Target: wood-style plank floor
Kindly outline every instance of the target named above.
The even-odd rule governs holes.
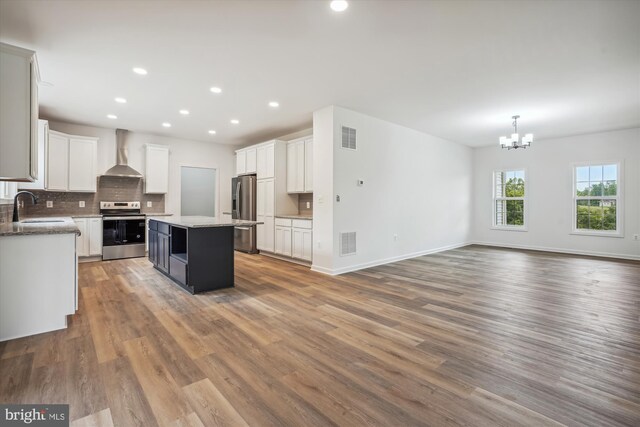
[[[640,426],[640,263],[635,262],[471,246],[334,277],[310,272],[307,268],[262,256],[236,255],[236,288],[191,297],[155,270],[145,258],[80,264],[80,306],[66,330],[0,343],[0,403],[70,403],[72,425],[121,426],[359,426],[461,425],[470,426]]]

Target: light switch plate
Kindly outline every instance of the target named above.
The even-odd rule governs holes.
[[[85,201],[79,201],[79,206],[80,208],[84,208],[85,206]]]
[[[48,208],[52,208],[53,206],[53,201],[46,201],[46,207]]]
[[[149,208],[153,207],[152,206],[152,201],[147,201],[146,206]]]
[[[310,209],[310,202],[306,202],[306,208],[309,209]]]

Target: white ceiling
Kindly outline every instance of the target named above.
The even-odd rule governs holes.
[[[340,15],[329,8],[329,1],[57,1],[1,0],[0,5],[0,41],[37,50],[42,79],[54,86],[40,86],[41,113],[47,118],[110,128],[117,127],[190,139],[233,144],[256,142],[310,126],[313,111],[333,103],[470,146],[497,144],[497,137],[510,132],[511,114],[521,114],[520,130],[544,138],[640,126],[640,1],[351,1],[348,10]],[[145,67],[149,73],[145,78],[131,72],[133,66]],[[221,95],[213,95],[208,88],[215,85],[224,89]],[[126,97],[126,106],[113,102],[116,96]],[[280,101],[279,109],[268,108],[268,101]],[[192,113],[186,118],[177,112],[185,107]],[[241,121],[236,127],[228,122],[234,117]],[[172,122],[170,130],[162,127],[161,122]],[[106,114],[117,114],[118,120],[107,119]],[[216,136],[207,135],[209,128],[218,131]]]

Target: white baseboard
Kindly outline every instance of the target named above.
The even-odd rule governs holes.
[[[634,260],[640,260],[640,255],[633,255],[604,252],[590,251],[571,249],[548,247],[526,245],[510,244],[492,242],[478,241],[474,241],[469,244],[471,244],[498,247],[548,252],[581,255],[601,257]]]
[[[313,271],[331,275],[338,275],[359,270],[376,266],[413,258],[458,248],[468,246],[471,242],[464,242],[427,250],[412,253],[378,260],[350,266],[344,267],[337,269],[330,269],[323,267],[312,265],[311,270]]]

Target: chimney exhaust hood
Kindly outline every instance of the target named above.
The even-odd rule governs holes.
[[[116,156],[116,165],[107,170],[103,176],[137,178],[143,178],[143,175],[128,165],[128,145],[126,137],[128,130],[120,129],[116,129],[116,145],[117,151]]]

